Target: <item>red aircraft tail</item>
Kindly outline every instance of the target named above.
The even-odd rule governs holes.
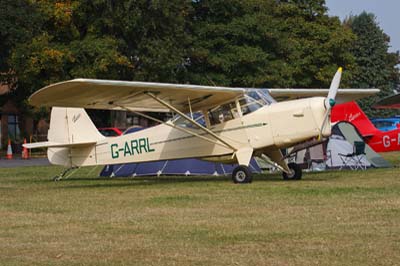
[[[331,115],[331,119],[332,123],[342,121],[346,121],[354,125],[363,137],[367,137],[372,135],[378,130],[372,123],[361,109],[355,101],[345,103],[336,105],[332,109]]]

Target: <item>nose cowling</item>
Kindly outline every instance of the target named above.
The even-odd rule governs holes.
[[[310,102],[311,107],[313,111],[314,118],[315,124],[318,129],[318,137],[327,137],[331,135],[331,121],[330,117],[331,109],[326,107],[326,98],[313,98]]]
[[[302,99],[285,102],[270,106],[269,111],[269,119],[271,123],[271,128],[275,145],[279,147],[289,147],[296,143],[308,140],[319,136],[326,112],[325,103],[325,97],[315,97],[313,98]],[[323,136],[330,136],[330,123],[323,128]]]

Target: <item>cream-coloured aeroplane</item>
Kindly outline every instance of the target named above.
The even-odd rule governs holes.
[[[295,164],[286,162],[281,150],[303,142],[305,146],[314,144],[313,139],[329,136],[331,132],[330,111],[335,102],[337,92],[339,92],[337,101],[341,102],[377,93],[377,89],[338,89],[342,71],[340,67],[332,81],[330,89],[254,89],[200,86],[192,85],[84,79],[77,79],[50,85],[34,93],[29,99],[32,106],[47,106],[52,107],[50,127],[48,134],[48,141],[24,145],[28,148],[48,147],[48,159],[52,164],[61,165],[69,169],[75,167],[188,158],[197,158],[228,163],[238,163],[232,174],[232,178],[235,183],[248,183],[253,180],[248,166],[252,156],[258,156],[282,170],[285,179],[301,179],[301,169]],[[83,108],[98,109],[123,110],[134,112],[150,119],[155,119],[142,112],[172,112],[176,114],[174,118],[166,122],[156,120],[160,125],[127,135],[116,137],[104,137],[97,130]],[[272,96],[280,98],[303,98],[279,102],[275,101]]]

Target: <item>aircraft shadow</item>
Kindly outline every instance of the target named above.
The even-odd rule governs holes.
[[[187,183],[205,183],[203,182],[211,183],[231,183],[232,181],[230,176],[161,176],[121,177],[114,178],[104,177],[99,177],[95,178],[91,177],[81,177],[77,176],[61,180],[62,186],[59,188],[90,188],[113,187],[126,187],[162,185],[168,186],[172,184]],[[314,173],[310,173],[309,178],[305,177],[303,180],[297,181],[287,181],[283,180],[280,174],[255,174],[252,182],[320,182],[325,181],[338,178],[334,176],[317,177]],[[55,182],[50,180],[47,182]]]
[[[159,177],[120,177],[116,178],[102,177],[95,178],[85,177],[74,177],[58,181],[62,183],[62,188],[89,188],[112,187],[128,187],[141,186],[164,185],[168,185],[180,183],[188,183],[211,182],[215,183],[222,182],[230,182],[230,177],[225,177],[191,176],[186,177],[164,176]]]

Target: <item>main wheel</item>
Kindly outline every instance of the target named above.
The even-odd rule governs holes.
[[[294,163],[289,163],[288,166],[291,171],[290,175],[284,172],[282,173],[284,181],[285,180],[300,180],[302,177],[302,170],[298,164]]]
[[[252,181],[252,177],[251,172],[247,166],[243,165],[239,165],[233,170],[232,175],[232,179],[234,183],[240,183],[238,184],[247,183],[251,183]]]

